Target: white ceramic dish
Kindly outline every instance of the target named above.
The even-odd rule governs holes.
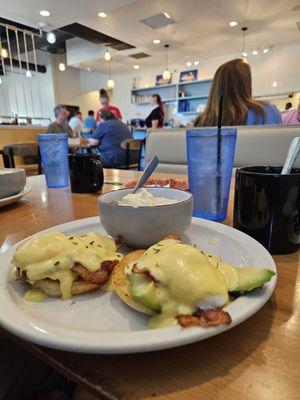
[[[24,169],[20,168],[0,168],[0,199],[10,197],[19,193],[24,187],[26,183],[26,174]]]
[[[239,298],[226,307],[232,318],[232,324],[207,329],[201,328],[192,328],[184,329],[178,326],[156,330],[147,329],[147,317],[133,310],[127,306],[113,293],[99,291],[80,296],[74,296],[73,301],[48,298],[40,303],[32,303],[25,301],[23,297],[25,290],[21,284],[16,282],[9,282],[12,267],[10,262],[11,258],[19,243],[13,246],[0,256],[1,273],[0,278],[0,325],[20,337],[38,344],[53,348],[84,353],[132,353],[150,351],[175,347],[205,339],[230,329],[247,319],[255,313],[263,306],[273,293],[276,283],[276,276],[262,288]],[[250,265],[268,268],[277,271],[274,262],[270,254],[256,241],[243,233],[221,224],[194,218],[185,239],[197,245],[201,249],[218,254],[226,261],[241,267]],[[67,234],[76,234],[95,230],[105,233],[99,222],[98,216],[71,222],[49,229],[43,232],[58,230]]]
[[[0,207],[4,207],[5,206],[13,203],[19,200],[24,196],[28,194],[32,189],[30,185],[28,184],[26,184],[24,188],[18,193],[12,196],[0,199]]]
[[[137,248],[143,248],[148,247],[157,242],[163,237],[167,235],[175,232],[179,234],[184,233],[191,223],[193,207],[193,195],[187,191],[171,188],[157,187],[159,188],[147,188],[147,191],[155,197],[161,197],[169,199],[176,200],[176,202],[171,204],[155,206],[139,206],[141,207],[123,206],[111,203],[119,202],[128,194],[132,193],[132,189],[121,189],[108,192],[99,198],[100,218],[101,222],[105,230],[113,237],[121,236],[123,244]]]

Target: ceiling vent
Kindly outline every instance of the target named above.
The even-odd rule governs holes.
[[[149,57],[151,56],[145,53],[141,52],[139,53],[138,53],[130,55],[130,57],[134,58],[135,59],[140,59]]]
[[[299,31],[300,31],[300,21],[297,21],[296,24]]]
[[[142,20],[140,20],[140,22],[153,29],[157,29],[162,28],[169,25],[175,24],[176,22],[175,20],[171,18],[171,16],[167,13],[161,13]]]

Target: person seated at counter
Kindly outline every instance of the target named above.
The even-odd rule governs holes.
[[[89,110],[88,112],[88,116],[84,119],[83,126],[83,132],[86,133],[91,133],[96,129],[97,125],[96,119],[94,117],[94,112],[93,110]]]
[[[299,100],[299,104],[297,109],[295,110],[288,111],[282,114],[283,124],[288,125],[300,125],[300,98]]]
[[[103,166],[107,168],[117,167],[125,165],[126,161],[126,150],[121,148],[121,144],[124,140],[133,138],[132,137],[131,133],[127,126],[122,121],[118,120],[113,112],[109,110],[105,110],[100,113],[100,122],[90,138],[87,139],[91,146],[96,146],[101,156]]]
[[[101,107],[97,112],[96,119],[97,123],[100,122],[100,113],[105,110],[108,110],[114,113],[115,117],[120,120],[122,120],[122,116],[120,111],[119,108],[110,105],[110,101],[109,96],[106,90],[104,89],[100,89],[99,94],[100,104],[101,102]]]
[[[68,110],[64,107],[60,105],[57,105],[54,109],[55,121],[49,124],[46,130],[46,133],[67,133],[69,137],[73,139],[74,135],[73,131],[68,122],[68,118],[69,114]]]
[[[214,76],[207,104],[203,113],[196,117],[194,124],[195,127],[217,126],[218,122],[219,106],[219,99],[223,95],[223,112],[222,125],[226,126],[249,125],[269,125],[282,124],[282,119],[279,110],[274,106],[265,101],[257,101],[252,96],[252,82],[250,66],[244,59],[235,59],[220,66]]]
[[[155,128],[160,128],[163,126],[164,114],[163,104],[160,95],[156,94],[154,94],[151,100],[152,110],[148,116],[145,120],[145,124],[147,128],[152,128],[157,129]]]
[[[70,119],[69,124],[76,138],[80,138],[83,130],[83,116],[81,111],[76,111],[74,116]]]

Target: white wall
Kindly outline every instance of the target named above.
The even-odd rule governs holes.
[[[259,96],[272,95],[277,93],[292,92],[298,92],[300,89],[299,70],[300,60],[300,44],[293,43],[286,46],[277,46],[270,50],[269,53],[256,56],[249,55],[249,63],[252,69],[253,81],[253,96]],[[162,72],[163,66],[159,69],[143,70],[141,61],[141,67],[139,71],[128,74],[115,75],[114,77],[116,84],[114,91],[114,103],[120,108],[125,120],[137,117],[146,117],[150,109],[149,105],[137,105],[131,103],[131,93],[134,77],[136,78],[136,82],[139,87],[151,86],[155,85],[155,76]],[[216,70],[221,64],[234,58],[240,57],[239,53],[225,56],[221,56],[217,58],[201,60],[198,73],[198,80],[212,78]],[[178,82],[179,71],[185,68],[177,65],[170,65],[173,74],[173,78],[172,82]],[[186,123],[194,117],[185,117],[178,115],[173,116],[179,118],[181,122]],[[273,82],[277,82],[277,87],[272,86]]]

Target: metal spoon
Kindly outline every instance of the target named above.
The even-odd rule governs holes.
[[[283,167],[281,173],[282,175],[286,174],[290,174],[292,168],[299,152],[300,150],[300,137],[295,137],[291,142],[286,159]]]
[[[153,157],[147,166],[138,180],[133,190],[133,194],[137,192],[137,190],[139,190],[148,179],[151,175],[159,163],[158,157],[154,156]]]

